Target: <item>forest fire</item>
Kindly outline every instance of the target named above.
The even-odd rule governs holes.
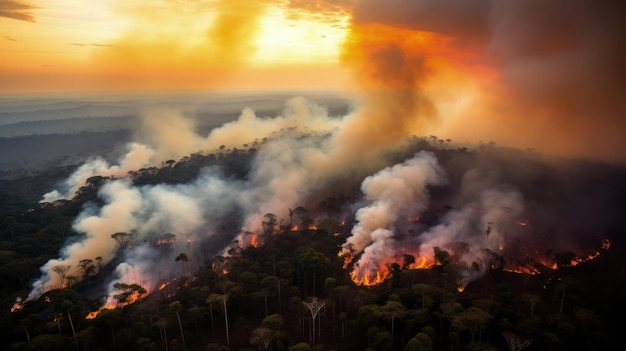
[[[426,269],[431,268],[434,264],[434,260],[430,259],[425,256],[422,256],[420,261],[418,264],[417,262],[410,265],[409,268],[414,269]]]
[[[255,232],[250,238],[250,245],[256,248],[257,247],[260,245],[259,239],[257,234]]]
[[[15,302],[11,309],[11,313],[17,312],[23,308],[23,302],[21,297],[18,297]]]
[[[104,310],[108,310],[118,308],[122,308],[126,306],[131,305],[139,301],[149,295],[151,292],[136,284],[115,283],[113,286],[119,293],[109,297],[106,303],[96,311],[91,312],[84,318],[89,319],[95,318]]]
[[[387,279],[390,275],[389,271],[385,269],[381,269],[377,270],[375,274],[372,273],[367,269],[362,273],[355,269],[350,274],[351,279],[356,285],[369,286],[377,285],[381,283]]]
[[[532,275],[538,275],[548,271],[555,271],[561,268],[569,267],[573,267],[596,258],[602,253],[598,250],[590,253],[578,254],[571,251],[563,251],[555,254],[551,257],[536,258],[540,256],[539,251],[533,253],[526,256],[525,263],[509,264],[499,267],[504,271],[514,273]],[[355,267],[349,274],[351,279],[356,285],[367,286],[371,286],[379,284],[392,276],[389,266],[391,262],[384,264],[380,264],[376,270],[368,263],[361,263],[361,267],[368,267],[366,268],[360,268],[358,263]],[[413,270],[418,269],[430,269],[437,265],[434,256],[421,255],[419,259],[404,268]],[[344,268],[348,268],[355,257],[347,254],[344,258]],[[601,250],[607,250],[611,246],[609,239],[602,239]],[[464,266],[455,261],[451,261],[450,265],[457,267],[458,272],[462,275],[463,267]],[[459,292],[463,292],[468,282],[459,282],[457,288]],[[499,269],[497,264],[486,265],[492,269]],[[500,244],[500,251],[504,251],[504,244]],[[396,263],[401,262],[397,258]],[[485,259],[477,257],[480,260]]]

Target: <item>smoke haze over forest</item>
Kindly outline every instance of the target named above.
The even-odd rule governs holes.
[[[624,5],[621,1],[558,0],[554,1],[366,0],[280,1],[142,1],[132,4],[111,0],[98,5],[91,29],[82,34],[84,6],[53,3],[42,8],[19,1],[0,2],[0,29],[8,32],[0,46],[8,54],[0,69],[0,149],[0,192],[21,197],[32,206],[24,213],[73,212],[56,257],[47,257],[20,297],[34,302],[49,291],[69,286],[67,277],[91,282],[84,262],[97,259],[99,280],[87,293],[107,295],[106,308],[114,307],[120,283],[142,285],[150,293],[174,279],[191,276],[211,260],[217,273],[219,263],[283,234],[323,232],[342,242],[334,248],[354,286],[380,284],[396,275],[407,256],[417,260],[401,269],[454,265],[459,292],[494,269],[535,274],[564,265],[555,258],[565,252],[566,267],[597,258],[611,243],[622,243],[626,164],[626,68]],[[50,42],[50,64],[41,60],[41,42]],[[51,29],[66,17],[68,34]],[[3,226],[13,236],[13,219]]]

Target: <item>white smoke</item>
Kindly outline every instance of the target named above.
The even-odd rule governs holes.
[[[43,195],[41,202],[51,202],[72,197],[76,194],[80,187],[84,185],[87,179],[94,176],[115,177],[124,177],[130,171],[144,167],[152,162],[154,154],[154,150],[147,146],[137,143],[129,143],[127,146],[128,151],[119,162],[119,165],[109,165],[107,161],[100,157],[96,157],[88,161],[71,174],[61,185],[61,189],[54,190]]]
[[[401,164],[386,168],[373,175],[366,178],[362,184],[362,191],[372,203],[358,210],[356,214],[357,223],[352,230],[352,233],[342,248],[341,254],[346,256],[347,260],[351,261],[358,255],[362,253],[357,264],[359,272],[357,275],[361,278],[363,274],[370,274],[377,271],[382,264],[392,262],[397,256],[395,233],[396,223],[399,219],[420,213],[424,210],[429,200],[428,186],[445,184],[446,177],[433,154],[428,152],[421,152]]]
[[[433,257],[435,247],[454,253],[457,260],[460,286],[464,287],[470,282],[483,275],[487,269],[489,257],[485,249],[498,253],[500,249],[510,238],[506,237],[514,220],[520,216],[524,209],[522,196],[516,189],[486,189],[481,191],[458,209],[452,210],[445,215],[440,224],[430,228],[417,238],[420,242],[419,251],[420,256]],[[455,252],[461,242],[467,245],[463,252]],[[471,188],[470,193],[476,193]]]
[[[188,246],[218,231],[217,225],[229,216],[239,213],[244,215],[242,229],[261,232],[263,217],[266,213],[284,214],[302,202],[310,192],[321,184],[316,182],[325,177],[315,163],[325,157],[330,133],[340,125],[341,119],[329,117],[324,109],[301,98],[289,100],[283,115],[273,118],[257,118],[252,110],[246,109],[239,119],[214,130],[206,137],[196,135],[188,117],[170,111],[171,121],[145,124],[140,134],[152,136],[144,138],[151,146],[134,143],[118,166],[110,166],[100,159],[96,159],[79,168],[66,182],[68,195],[74,193],[89,176],[100,175],[123,176],[130,170],[163,160],[201,150],[214,150],[224,143],[229,147],[236,147],[255,139],[270,138],[257,152],[249,177],[245,180],[226,180],[216,171],[207,168],[197,179],[187,184],[134,186],[130,180],[112,179],[101,188],[98,196],[105,202],[101,209],[86,208],[78,217],[72,227],[82,236],[61,250],[61,258],[48,261],[41,269],[43,274],[33,285],[32,298],[46,290],[63,286],[62,276],[53,271],[54,266],[64,265],[71,267],[67,275],[80,276],[78,261],[102,257],[101,263],[105,265],[120,256],[122,261],[115,270],[116,279],[123,282],[135,281],[129,274],[140,276],[148,289],[153,290],[161,279],[154,276],[160,271],[167,271],[177,253],[188,251]],[[171,252],[148,255],[154,236],[172,232],[178,237]],[[118,232],[131,234],[133,248],[125,248],[122,255],[118,255],[121,249],[111,235]],[[140,150],[151,151],[142,154],[151,156],[134,162]],[[145,118],[167,119],[165,115],[157,114]],[[233,238],[239,233],[229,233]]]

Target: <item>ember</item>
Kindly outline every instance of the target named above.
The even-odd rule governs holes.
[[[12,314],[13,313],[18,311],[22,309],[23,307],[23,302],[21,297],[17,297],[17,298],[14,304],[11,309]]]

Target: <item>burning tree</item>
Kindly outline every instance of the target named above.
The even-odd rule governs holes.
[[[119,290],[122,292],[113,296],[114,299],[118,300],[118,304],[122,306],[125,305],[130,304],[145,296],[147,294],[147,290],[141,286],[137,284],[116,283],[112,286],[117,290]]]
[[[71,267],[71,265],[56,265],[52,267],[52,270],[60,276],[61,280],[61,283],[62,287],[65,283],[65,280],[67,272],[68,272]]]
[[[120,248],[126,248],[132,237],[132,234],[124,232],[118,232],[111,235],[111,237],[119,244]]]
[[[96,267],[93,263],[93,260],[89,259],[84,259],[79,261],[79,267],[82,273],[84,279],[88,278],[90,276],[95,274],[96,272]]]
[[[277,220],[277,216],[272,213],[268,213],[264,215],[265,220],[262,223],[265,234],[268,235],[274,232],[275,227],[278,222]]]

